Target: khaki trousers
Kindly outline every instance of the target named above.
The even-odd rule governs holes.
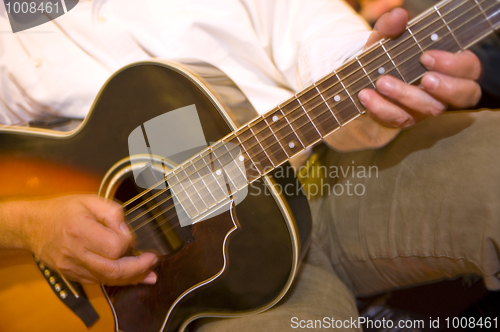
[[[339,153],[325,147],[317,149],[318,157],[315,168],[323,171],[311,175],[304,185],[310,195],[313,218],[313,239],[306,260],[292,289],[277,306],[259,315],[225,320],[207,320],[199,327],[198,331],[294,331],[301,321],[325,319],[346,320],[356,319],[358,315],[354,297],[374,294],[396,288],[471,274],[481,275],[487,287],[493,290],[500,289],[500,111],[475,111],[471,112],[449,112],[437,118],[426,120],[403,132],[390,144],[380,149],[346,153]],[[339,330],[359,330],[356,326]],[[318,327],[307,330],[324,330]]]

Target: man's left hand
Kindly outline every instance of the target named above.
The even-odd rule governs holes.
[[[477,104],[481,96],[481,90],[477,80],[481,77],[482,68],[479,60],[470,50],[454,54],[447,52],[435,50],[431,50],[423,53],[420,59],[421,63],[429,70],[423,77],[419,86],[409,85],[389,75],[382,76],[376,81],[377,90],[365,89],[359,93],[359,98],[372,118],[383,126],[394,128],[406,128],[425,118],[438,115],[445,111],[449,105],[459,108],[468,108]],[[407,13],[401,9],[396,9],[381,17],[377,23],[367,43],[367,47],[383,38],[397,37],[405,30],[408,19]]]

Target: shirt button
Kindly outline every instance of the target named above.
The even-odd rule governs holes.
[[[101,23],[102,24],[106,22],[106,18],[102,16],[98,16],[97,19],[98,23]]]
[[[35,67],[41,67],[42,63],[42,59],[38,58],[37,57],[34,61]]]

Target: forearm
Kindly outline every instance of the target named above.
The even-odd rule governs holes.
[[[0,202],[0,250],[11,249],[20,249],[29,250],[28,236],[26,230],[27,225],[30,221],[29,212],[31,209],[31,202],[27,201],[13,201],[9,202]]]

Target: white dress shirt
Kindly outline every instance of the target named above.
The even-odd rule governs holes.
[[[53,114],[81,118],[86,116],[99,89],[113,72],[130,63],[153,58],[169,59],[182,58],[196,58],[217,66],[233,79],[246,95],[259,113],[264,113],[305,87],[329,73],[362,49],[369,35],[369,28],[342,0],[105,0],[81,1],[76,8],[55,20],[16,34],[11,33],[5,7],[0,3],[0,124],[23,124],[41,114]],[[329,136],[327,142],[336,149],[349,150],[381,146],[394,137],[398,131],[383,128],[371,121],[367,116],[363,116]]]

